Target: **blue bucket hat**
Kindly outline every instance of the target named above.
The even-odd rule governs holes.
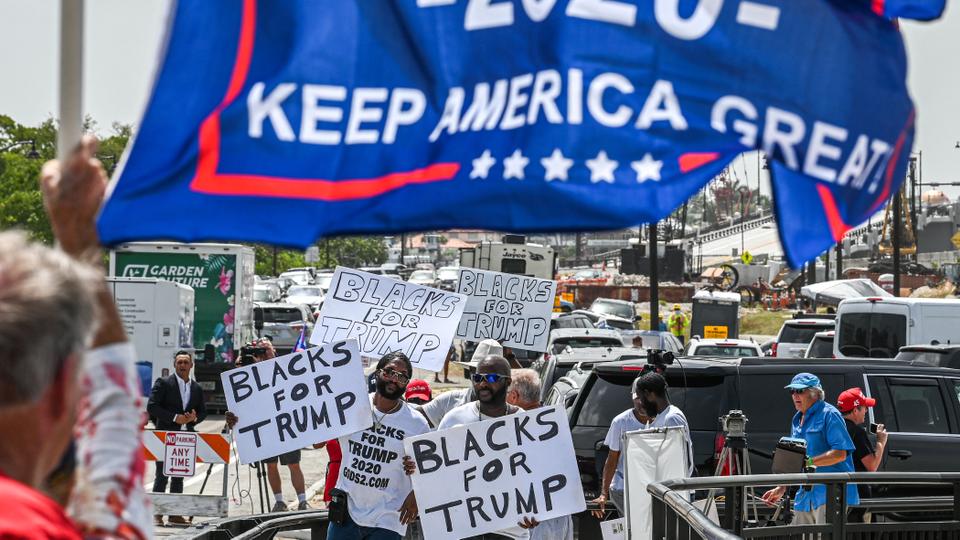
[[[794,376],[789,385],[785,386],[786,389],[793,389],[800,390],[808,388],[820,388],[821,384],[820,380],[817,376],[810,373],[803,372]]]

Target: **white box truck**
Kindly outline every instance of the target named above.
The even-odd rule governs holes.
[[[149,278],[113,278],[106,280],[117,306],[125,331],[136,350],[138,363],[149,363],[149,371],[141,374],[141,381],[148,385],[159,377],[168,375],[172,371],[174,354],[179,350],[193,350],[194,311],[195,307],[193,288],[179,283]]]
[[[911,345],[950,344],[960,342],[960,300],[951,299],[904,298],[894,297],[870,297],[842,300],[838,306],[835,326],[834,355],[838,358],[894,358],[902,346]]]

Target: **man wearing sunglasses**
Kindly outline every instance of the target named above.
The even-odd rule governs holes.
[[[403,400],[405,390],[413,374],[412,363],[402,352],[391,352],[382,357],[376,367],[376,391],[370,395],[373,420],[371,427],[340,438],[339,442],[342,452],[340,475],[335,489],[331,491],[330,521],[327,536],[330,540],[398,540],[406,534],[407,526],[417,517],[417,507],[410,479],[404,472],[403,439],[427,433],[431,430],[423,416]]]
[[[441,430],[517,413],[523,409],[507,403],[507,396],[511,381],[511,370],[509,362],[501,355],[489,355],[478,363],[476,371],[472,376],[473,390],[478,400],[454,408],[444,416],[438,427]],[[540,523],[532,517],[524,517],[523,521],[518,523],[519,527],[513,527],[485,536],[490,537],[505,537],[525,540],[529,539],[529,530]]]
[[[824,400],[824,392],[818,377],[810,373],[798,373],[785,388],[790,391],[790,395],[797,412],[793,417],[791,436],[806,440],[807,465],[816,468],[816,472],[854,472],[852,456],[854,445],[847,431],[843,416],[835,407]],[[792,524],[801,525],[824,524],[826,520],[826,485],[816,485],[811,488],[805,486],[799,490],[794,501],[794,512]],[[770,506],[778,503],[786,491],[786,486],[779,486],[766,492],[762,498]],[[847,489],[847,504],[854,505],[860,503],[856,484],[848,484]]]

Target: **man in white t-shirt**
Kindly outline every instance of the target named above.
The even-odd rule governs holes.
[[[447,413],[459,406],[476,400],[475,390],[471,387],[463,389],[450,391],[438,395],[430,402],[421,406],[419,410],[425,416],[432,427],[437,427]],[[469,363],[475,366],[483,359],[490,355],[503,356],[503,347],[494,339],[485,339],[478,344]]]
[[[472,376],[474,392],[478,400],[456,407],[444,416],[438,427],[441,430],[517,413],[523,409],[507,403],[507,395],[511,380],[510,364],[503,356],[491,355],[486,357],[478,363],[476,372]],[[533,517],[525,517],[517,526],[484,535],[488,538],[499,536],[523,540],[529,540],[529,530],[540,523]]]
[[[370,428],[339,438],[342,453],[341,469],[336,488],[346,493],[347,514],[340,523],[330,522],[327,535],[329,540],[397,540],[405,534],[407,527],[417,516],[417,508],[410,478],[405,474],[403,464],[403,439],[430,432],[430,428],[423,416],[401,398],[414,371],[410,361],[401,351],[386,354],[378,363],[376,371],[376,391],[370,395],[374,423]]]
[[[637,379],[635,387],[647,415],[654,418],[647,428],[682,427],[687,450],[686,463],[688,467],[688,474],[692,476],[695,468],[692,441],[689,426],[684,414],[679,408],[671,404],[669,400],[666,381],[661,374],[650,372]]]
[[[514,405],[526,411],[537,409],[542,405],[540,400],[541,390],[541,381],[537,372],[532,369],[513,369],[512,374],[512,380],[507,395],[507,403]],[[574,540],[572,516],[566,515],[541,521],[538,526],[530,531],[530,540]]]
[[[592,502],[598,505],[599,510],[594,511],[595,517],[602,518],[608,501],[612,502],[622,517],[625,516],[624,497],[623,491],[624,487],[623,462],[621,454],[621,443],[624,433],[638,430],[645,429],[650,420],[643,406],[643,402],[637,391],[638,377],[632,385],[632,391],[633,407],[617,415],[612,421],[606,437],[603,444],[609,448],[603,470],[600,487],[601,495]]]

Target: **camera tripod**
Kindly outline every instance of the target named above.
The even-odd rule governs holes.
[[[727,415],[721,418],[724,434],[724,444],[718,459],[714,476],[721,476],[726,468],[727,475],[751,475],[752,471],[747,444],[745,426],[747,419],[740,411],[732,411]],[[746,522],[749,518],[746,501],[756,498],[753,488],[746,488],[743,493],[743,499],[732,507],[742,509],[741,519]],[[714,498],[719,488],[709,490],[703,512],[706,516],[709,512],[714,502]],[[753,517],[755,522],[759,522],[757,507],[753,505]],[[725,508],[732,508],[728,500]]]

